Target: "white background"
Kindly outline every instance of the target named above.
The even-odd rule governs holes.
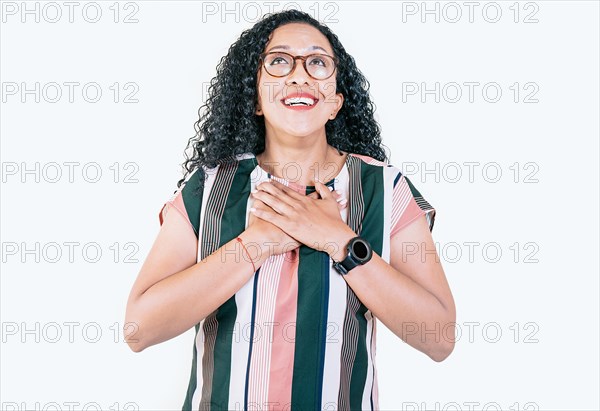
[[[377,353],[381,409],[526,409],[599,409],[598,266],[599,6],[596,1],[480,2],[476,2],[471,19],[466,3],[358,2],[301,3],[303,9],[330,25],[368,79],[392,165],[400,166],[438,213],[433,233],[457,305],[460,336],[452,355],[438,364],[379,326]],[[62,409],[92,407],[123,409],[126,404],[143,409],[181,409],[191,366],[193,330],[135,355],[120,336],[128,292],[159,229],[158,211],[176,188],[185,147],[216,64],[243,30],[255,23],[257,10],[269,12],[268,3],[227,3],[227,14],[222,3],[147,1],[98,3],[102,17],[94,24],[95,6],[77,1],[72,19],[64,2],[2,2],[1,49],[2,272],[1,277],[2,365],[0,390],[2,409],[48,409],[53,401]],[[97,103],[88,102],[82,87],[97,82],[103,94]],[[70,102],[66,82],[79,83]],[[65,162],[77,162],[71,182]],[[103,252],[98,262],[87,262],[98,247]],[[479,83],[469,102],[467,82]],[[439,98],[419,91],[433,89],[439,83]],[[461,86],[462,98],[454,103],[455,83]],[[137,103],[124,103],[126,95],[134,90]],[[97,183],[89,182],[98,167],[103,174]],[[50,83],[59,83],[63,96],[53,103],[57,88]],[[420,88],[417,94],[402,93],[414,83]],[[487,83],[503,92],[494,104],[495,88],[482,89]],[[23,14],[23,7],[39,11],[39,23],[35,14]],[[435,14],[422,14],[424,7],[438,11],[439,23]],[[70,242],[76,243],[72,262],[68,254]],[[271,2],[275,12],[289,3]],[[131,251],[136,262],[125,262]],[[470,177],[468,162],[476,162]],[[114,82],[120,91],[115,103]],[[467,243],[475,243],[471,257]],[[503,13],[494,24],[497,8]],[[137,23],[124,23],[127,15]],[[52,183],[58,169],[63,174]]]

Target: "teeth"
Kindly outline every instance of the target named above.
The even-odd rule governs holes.
[[[314,105],[315,101],[315,100],[312,99],[307,97],[295,97],[291,98],[288,98],[284,100],[284,104],[289,105],[305,105],[310,106]]]

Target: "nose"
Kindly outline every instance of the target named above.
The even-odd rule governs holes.
[[[294,60],[295,62],[295,66],[292,71],[288,75],[288,82],[293,83],[299,84],[307,83],[308,85],[308,80],[310,77],[306,71],[304,67],[304,61],[301,57],[297,56]]]

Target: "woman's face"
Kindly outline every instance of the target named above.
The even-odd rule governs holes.
[[[266,131],[277,135],[281,133],[296,136],[304,136],[323,131],[327,121],[332,120],[343,105],[343,97],[341,93],[336,93],[336,80],[337,68],[329,78],[320,80],[311,77],[305,70],[301,59],[297,59],[295,69],[284,77],[277,77],[269,74],[262,63],[258,75],[258,86],[259,102],[256,115],[264,115]],[[279,27],[273,31],[265,48],[264,52],[279,51],[291,54],[293,56],[305,56],[316,53],[334,56],[333,51],[326,37],[311,25],[299,23],[290,23]],[[281,69],[281,65],[275,68],[277,64],[285,64],[284,60],[280,59],[271,62],[272,71]],[[299,93],[303,93],[302,103],[290,99]],[[320,66],[324,63],[318,59],[306,65]]]

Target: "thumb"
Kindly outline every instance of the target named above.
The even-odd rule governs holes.
[[[318,179],[315,179],[315,187],[316,191],[318,191],[321,198],[326,199],[330,198],[332,195],[329,187],[328,187]]]

